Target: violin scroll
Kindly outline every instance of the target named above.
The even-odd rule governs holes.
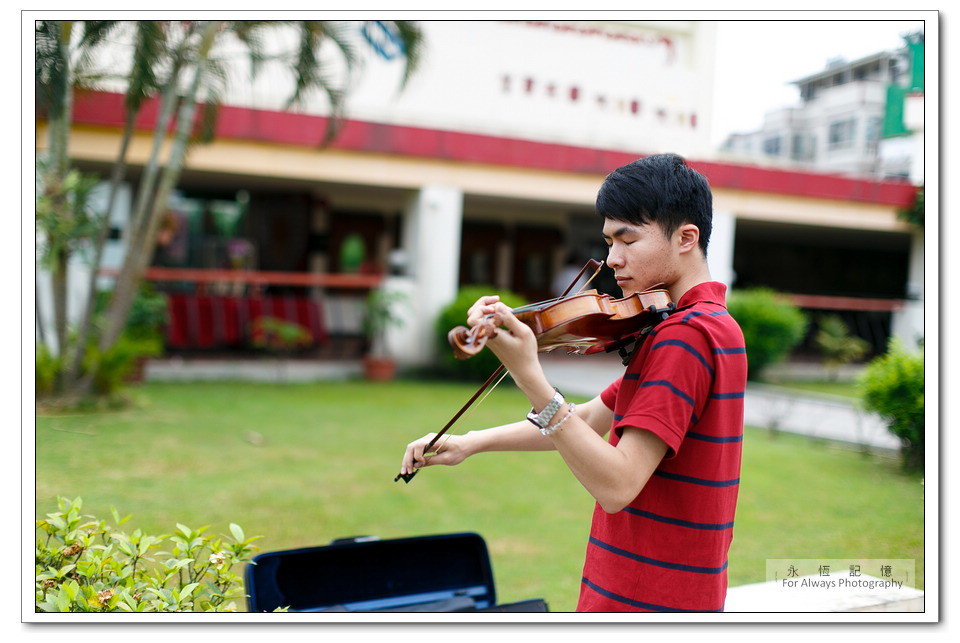
[[[502,320],[499,315],[488,315],[477,325],[471,328],[464,326],[458,326],[449,331],[447,338],[455,357],[461,360],[465,360],[479,353],[485,345],[488,339],[496,336]]]

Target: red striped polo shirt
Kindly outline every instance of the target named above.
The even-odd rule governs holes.
[[[740,473],[747,361],[742,331],[725,309],[725,285],[710,281],[693,287],[678,301],[678,310],[654,329],[631,358],[623,377],[601,393],[602,401],[615,412],[609,443],[616,445],[625,426],[651,430],[667,444],[668,452],[637,498],[621,511],[610,515],[596,505],[586,554],[578,611],[722,611],[727,589],[727,553],[731,544]]]

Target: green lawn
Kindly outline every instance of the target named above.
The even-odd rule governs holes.
[[[453,468],[427,468],[409,484],[393,481],[406,443],[443,425],[477,387],[460,383],[399,381],[385,384],[358,382],[277,385],[240,383],[150,384],[132,390],[136,404],[125,410],[93,414],[41,415],[36,420],[36,516],[56,510],[56,496],[84,497],[84,512],[109,519],[111,506],[134,517],[123,528],[169,534],[179,521],[193,528],[208,525],[213,533],[228,533],[229,522],[239,523],[249,535],[262,535],[261,552],[318,545],[346,536],[371,535],[387,538],[468,531],[482,534],[490,549],[499,603],[542,596],[554,611],[574,610],[593,502],[554,453],[484,454]],[[729,567],[730,585],[763,581],[767,558],[915,558],[921,588],[923,581],[923,491],[920,477],[901,474],[895,461],[843,450],[800,437],[747,428],[740,501]],[[513,421],[527,411],[527,400],[506,381],[459,426],[459,431]]]

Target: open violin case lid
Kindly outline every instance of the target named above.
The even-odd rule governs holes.
[[[370,537],[353,538],[333,541],[330,545],[260,554],[245,568],[245,586],[248,594],[247,603],[249,612],[271,612],[284,608],[290,612],[548,612],[544,600],[534,599],[503,605],[497,605],[493,575],[485,541],[473,532],[386,540]]]

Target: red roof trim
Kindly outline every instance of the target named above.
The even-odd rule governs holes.
[[[348,120],[330,148],[337,149],[564,172],[604,174],[641,156],[624,152],[469,133],[353,120]],[[690,159],[690,164],[705,175],[713,187],[788,195],[872,203],[903,207],[911,205],[917,188],[905,182],[873,181],[837,176],[714,162],[702,162]],[[324,135],[328,119],[318,116],[227,106],[222,106],[217,125],[217,137],[224,139],[247,140],[310,147],[318,146]],[[123,128],[123,96],[115,93],[95,92],[77,96],[73,120],[79,124]],[[137,119],[137,128],[151,129],[158,111],[156,100],[146,103]]]

